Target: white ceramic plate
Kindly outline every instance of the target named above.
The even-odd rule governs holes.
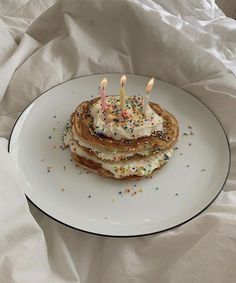
[[[118,94],[120,74],[103,74],[78,78],[59,85],[47,91],[30,104],[17,121],[11,135],[9,146],[9,150],[15,162],[27,185],[25,192],[28,198],[45,213],[56,220],[71,227],[81,230],[102,235],[113,236],[134,236],[145,235],[162,231],[184,223],[203,211],[216,197],[224,185],[228,174],[230,162],[230,154],[228,142],[223,129],[216,117],[207,107],[190,94],[167,83],[160,81],[156,81],[149,100],[156,102],[176,116],[180,126],[180,135],[174,155],[170,162],[151,178],[138,181],[117,181],[101,177],[76,167],[70,159],[69,149],[61,150],[63,128],[69,119],[71,114],[79,103],[97,96],[99,83],[103,77],[108,77],[108,94]],[[127,95],[143,94],[149,78],[141,76],[127,74]]]

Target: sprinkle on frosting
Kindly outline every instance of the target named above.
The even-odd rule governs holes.
[[[145,136],[150,136],[152,133],[160,131],[163,129],[163,118],[156,114],[149,105],[145,114],[142,113],[143,97],[137,96],[127,97],[125,101],[124,107],[125,108],[121,109],[119,96],[109,96],[105,99],[108,106],[108,110],[104,113],[103,113],[100,100],[94,104],[91,108],[90,113],[93,118],[93,127],[95,132],[99,135],[105,135],[112,138],[116,140],[126,139],[130,140],[139,138]]]

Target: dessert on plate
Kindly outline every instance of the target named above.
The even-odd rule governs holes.
[[[107,80],[103,79],[101,83],[100,96],[92,100],[83,102],[78,106],[72,114],[69,125],[66,128],[64,134],[64,145],[70,148],[72,159],[79,165],[102,176],[117,179],[130,179],[150,176],[168,162],[173,153],[173,147],[177,140],[179,132],[178,122],[172,114],[162,108],[157,104],[153,102],[149,102],[149,94],[155,79],[150,80],[147,86],[147,92],[145,96],[126,96],[124,88],[126,77],[122,75],[120,94],[114,95],[106,96],[105,92]]]

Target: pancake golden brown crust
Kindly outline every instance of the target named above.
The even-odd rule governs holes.
[[[93,129],[93,119],[90,114],[90,108],[93,104],[99,100],[99,98],[95,98],[95,99],[81,103],[77,108],[75,112],[71,116],[71,124],[73,130],[83,142],[87,142],[89,145],[93,146],[110,151],[117,150],[115,151],[122,152],[132,151],[135,152],[140,151],[148,149],[159,148],[160,150],[172,148],[176,142],[178,137],[179,131],[179,126],[177,121],[173,115],[167,111],[161,108],[158,104],[149,102],[150,107],[160,116],[164,119],[163,125],[164,131],[155,133],[150,136],[146,137],[142,137],[137,139],[131,140],[115,140],[111,138],[104,136],[100,136],[95,133]]]
[[[111,178],[118,180],[129,180],[138,179],[146,177],[146,178],[151,176],[156,171],[157,171],[163,167],[166,163],[164,163],[159,167],[154,170],[150,175],[145,176],[141,176],[133,175],[116,178],[115,177],[112,172],[109,171],[103,168],[101,164],[85,158],[77,155],[78,154],[72,153],[71,155],[76,164],[84,168],[94,172],[101,176]]]

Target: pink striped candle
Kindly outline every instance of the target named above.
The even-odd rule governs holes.
[[[101,86],[100,92],[101,100],[102,111],[103,111],[107,110],[108,106],[107,108],[106,98],[106,94],[105,89],[107,85],[107,80],[105,77],[101,82],[100,86]]]

